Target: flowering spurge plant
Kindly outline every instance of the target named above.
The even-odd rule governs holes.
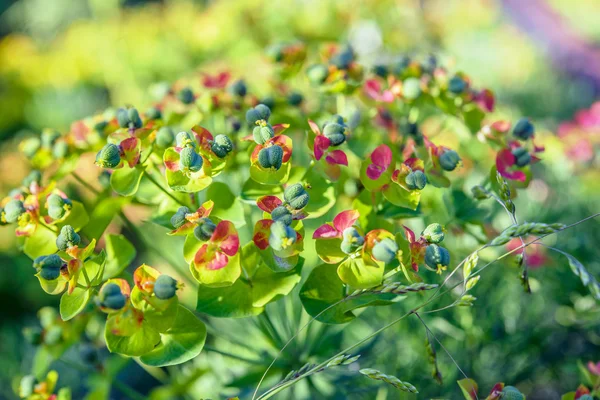
[[[193,75],[166,88],[164,97],[143,113],[131,106],[107,111],[74,123],[67,133],[45,131],[39,141],[29,138],[20,146],[35,170],[0,203],[2,224],[14,225],[24,253],[33,260],[35,274],[45,292],[61,296],[59,313],[41,312],[40,327],[27,334],[39,347],[35,375],[40,382],[50,367],[84,336],[95,330],[91,354],[102,348],[150,366],[170,366],[192,360],[203,348],[208,324],[218,346],[228,330],[211,318],[248,318],[260,331],[269,347],[256,343],[261,361],[279,353],[315,320],[328,324],[348,323],[369,307],[397,304],[407,312],[350,348],[300,356],[304,365],[272,363],[281,379],[264,392],[254,370],[239,390],[255,389],[255,398],[268,399],[299,381],[327,369],[358,362],[352,349],[405,318],[414,316],[428,329],[427,354],[434,367],[434,380],[442,381],[433,339],[423,315],[447,308],[472,306],[484,266],[478,268],[480,252],[508,248],[508,252],[489,256],[493,262],[515,253],[524,287],[529,291],[528,270],[535,265],[529,251],[541,238],[566,230],[567,225],[518,221],[514,201],[518,189],[526,186],[541,147],[533,143],[534,127],[526,118],[512,127],[506,122],[487,124],[495,102],[490,90],[476,88],[465,74],[449,72],[433,58],[407,59],[367,70],[350,46],[325,45],[318,61],[309,57],[306,46],[294,43],[276,47],[270,52],[279,80],[269,94],[254,90],[257,83],[233,78],[229,72]],[[360,376],[413,394],[419,389],[402,378],[371,368],[360,368]],[[283,318],[274,323],[266,307],[285,298],[308,321],[296,327]],[[441,140],[429,123],[450,118],[469,129],[471,136]],[[561,250],[548,248],[565,255],[571,268],[595,298],[600,298],[600,285],[581,263]],[[140,259],[152,252],[161,268],[142,266],[127,272],[139,253]],[[79,160],[97,164],[98,182],[80,175]],[[189,296],[178,296],[183,290],[195,292],[195,308],[207,325],[190,311]],[[487,177],[469,193],[464,190],[465,177]],[[127,217],[134,206],[155,229]],[[459,247],[455,242],[463,237],[475,238],[481,247]],[[497,213],[506,213],[511,226],[496,227]],[[485,155],[472,154],[475,140],[484,142]],[[299,93],[305,77],[317,93]],[[494,388],[491,395],[508,397],[508,386]],[[293,142],[299,138],[307,142],[292,154]],[[75,187],[63,181],[67,176],[80,184]],[[476,201],[495,200],[487,209]],[[102,360],[91,363],[103,372]],[[267,362],[263,373],[274,372]],[[278,325],[291,329],[280,333]],[[317,356],[326,360],[315,365]]]

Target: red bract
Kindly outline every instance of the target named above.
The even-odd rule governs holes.
[[[202,245],[195,255],[193,263],[195,269],[217,270],[225,267],[229,261],[229,257],[233,257],[239,251],[239,236],[233,224],[229,221],[220,221],[208,242]]]
[[[376,148],[373,152],[370,157],[371,163],[367,168],[366,173],[370,180],[376,180],[387,170],[390,165],[392,161],[392,151],[387,145],[383,144]]]
[[[130,168],[136,167],[134,166],[138,164],[140,158],[141,152],[141,140],[136,137],[131,137],[122,141],[120,144],[121,155],[122,159],[126,161]]]
[[[380,82],[376,79],[371,79],[366,81],[363,88],[366,95],[375,100],[381,102],[390,103],[394,101],[394,95],[392,91],[388,89],[384,90]]]
[[[229,72],[224,71],[214,75],[203,74],[202,83],[204,87],[211,89],[222,89],[226,87],[229,80],[231,76]]]
[[[424,239],[420,237],[417,239],[415,234],[409,227],[403,226],[405,233],[407,239],[409,243],[410,255],[411,268],[417,273],[419,269],[419,264],[423,263],[425,251],[428,244]]]
[[[313,235],[313,239],[332,238],[341,238],[344,230],[349,227],[353,226],[360,216],[358,211],[354,210],[348,210],[340,213],[334,217],[333,221],[333,225],[328,224],[324,224],[317,229]]]
[[[600,362],[594,363],[591,360],[587,365],[588,369],[593,375],[600,376]]]
[[[180,227],[169,232],[169,235],[186,235],[192,232],[194,229],[198,220],[204,217],[208,217],[210,214],[214,206],[214,201],[210,200],[202,204],[195,212],[187,214],[185,217],[187,221]]]
[[[515,156],[512,153],[510,149],[503,149],[497,153],[496,160],[496,167],[499,173],[504,177],[513,180],[524,182],[526,179],[526,175],[523,171],[519,170],[511,170],[511,167],[515,166],[516,160]]]
[[[474,98],[475,102],[480,108],[483,112],[491,112],[494,110],[495,100],[493,92],[488,89],[485,89],[477,93],[476,93]]]
[[[325,162],[324,169],[329,178],[334,181],[338,179],[341,173],[340,165],[348,166],[348,161],[346,153],[340,149],[328,151],[331,145],[330,139],[323,135],[318,126],[314,121],[308,120],[308,123],[311,130],[315,135],[312,146],[314,156],[317,161],[319,161],[324,158]]]

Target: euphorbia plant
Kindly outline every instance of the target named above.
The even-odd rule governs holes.
[[[306,46],[292,43],[271,49],[283,87],[305,81],[303,70],[315,91],[301,95],[284,87],[285,101],[263,104],[242,79],[229,83],[229,73],[176,82],[166,96],[144,114],[132,106],[111,110],[74,123],[68,133],[47,135],[44,146],[24,142],[21,148],[36,170],[2,201],[2,224],[14,224],[25,254],[32,258],[42,289],[60,297],[61,320],[78,324],[70,339],[42,345],[53,346],[53,358],[60,358],[75,336],[83,334],[90,317],[105,313],[102,343],[111,351],[154,368],[189,362],[202,351],[206,337],[206,316],[226,318],[265,318],[260,327],[277,336],[264,307],[287,296],[301,305],[312,318],[300,330],[315,320],[329,324],[343,324],[359,316],[359,309],[394,304],[409,296],[416,302],[401,317],[378,330],[375,334],[414,314],[427,327],[419,312],[432,304],[443,308],[474,305],[474,288],[488,264],[477,269],[480,251],[512,243],[511,249],[491,262],[521,250],[518,260],[524,287],[529,288],[525,247],[567,228],[562,224],[518,223],[513,198],[529,183],[536,155],[544,149],[534,143],[533,122],[522,118],[511,130],[509,121],[490,122],[494,104],[492,91],[475,88],[466,74],[449,72],[432,58],[406,59],[366,72],[350,46],[326,46],[320,63],[306,66]],[[129,276],[127,269],[136,257],[136,249],[126,237],[107,228],[117,214],[129,233],[145,237],[124,212],[132,204],[144,208],[151,222],[161,227],[165,236],[182,237],[172,268],[179,276],[175,277],[142,263]],[[302,379],[330,367],[346,365],[358,359],[349,353],[372,335],[322,363],[301,367],[258,396],[262,379],[257,381],[254,398],[267,399]],[[442,142],[425,126],[437,118],[459,120],[471,133],[459,144]],[[495,199],[512,223],[499,233],[480,215],[476,200]],[[87,207],[59,189],[70,174],[96,197]],[[77,161],[86,153],[93,153],[103,191],[79,175]],[[374,369],[361,369],[360,374],[407,392],[416,392],[414,385]],[[578,261],[566,253],[571,267],[596,298],[600,298],[600,286]],[[468,250],[452,247],[453,237],[473,235],[482,245]],[[492,157],[473,159],[466,150],[474,142],[484,141]],[[488,398],[516,398],[520,393],[500,384]],[[181,291],[197,291],[195,313],[178,298]],[[469,194],[464,193],[463,177],[488,177]],[[483,240],[467,229],[470,224],[485,227]],[[437,304],[448,288],[458,288],[447,303]],[[475,382],[463,381],[460,388],[470,396]],[[428,342],[429,353],[439,376],[432,343]],[[449,204],[444,211],[438,203],[441,197]],[[434,290],[427,300],[422,293]]]

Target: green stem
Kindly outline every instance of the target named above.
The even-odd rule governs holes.
[[[73,172],[72,175],[75,180],[87,189],[93,193],[93,194],[98,195],[100,194],[100,191],[99,191],[93,187],[79,175],[75,172]]]
[[[187,204],[184,203],[180,200],[174,196],[167,190],[150,174],[145,170],[143,171],[144,175],[160,190],[174,201],[182,206],[186,206],[187,208]]]

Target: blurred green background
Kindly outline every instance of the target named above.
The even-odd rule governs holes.
[[[275,0],[206,1],[178,0],[0,0],[0,193],[5,193],[21,181],[28,171],[26,162],[16,151],[19,137],[49,127],[67,131],[71,122],[110,106],[133,104],[142,110],[153,102],[158,82],[170,82],[199,70],[214,72],[226,69],[250,82],[268,80],[269,72],[263,49],[274,42],[299,39],[313,46],[332,41],[348,41],[356,47],[360,61],[371,65],[399,52],[443,54],[452,68],[467,72],[476,84],[494,90],[504,115],[532,117],[544,129],[548,163],[543,181],[539,180],[516,202],[521,220],[573,222],[600,210],[598,160],[580,162],[564,154],[563,140],[554,135],[561,123],[569,120],[600,97],[600,3],[596,0]],[[534,393],[529,399],[557,399],[559,393],[574,389],[579,382],[576,360],[600,359],[600,308],[585,291],[576,277],[567,274],[565,261],[553,255],[543,268],[532,273],[535,295],[526,296],[508,262],[490,269],[478,288],[481,297],[473,309],[450,310],[428,318],[432,328],[446,338],[444,342],[464,370],[474,375],[486,391],[497,381],[514,382]],[[45,305],[56,305],[59,299],[42,293],[26,257],[19,255],[11,228],[0,228],[0,314],[0,398],[14,398],[9,383],[11,377],[28,371],[33,349],[22,340],[21,327],[34,323],[36,310]],[[424,398],[458,398],[455,383],[460,377],[449,359],[438,349],[445,384],[439,387],[430,379],[422,345],[425,333],[415,320],[386,332],[367,350],[369,365],[406,378],[422,390]],[[594,221],[563,234],[560,247],[576,255],[596,276],[600,276],[600,225]],[[395,316],[393,307],[369,312],[345,328],[329,334],[335,344],[321,343],[323,356],[333,354],[341,343],[349,344]],[[203,354],[195,364],[208,370],[200,383],[214,397],[235,380],[236,372],[226,370],[224,359]],[[373,385],[353,382],[357,377],[335,376],[337,389],[354,388],[347,398],[373,399],[381,395]],[[134,368],[127,379],[145,394],[156,383]],[[64,378],[77,388],[79,376],[67,371]],[[244,322],[221,323],[228,329],[246,329]],[[78,385],[74,398],[85,394],[85,385]],[[304,398],[300,388],[293,398]]]

